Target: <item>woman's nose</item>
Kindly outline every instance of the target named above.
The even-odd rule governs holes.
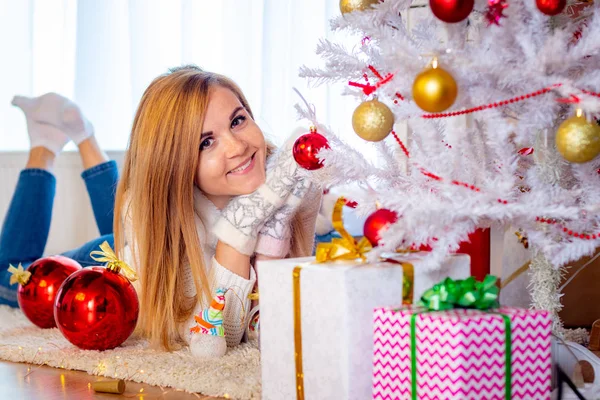
[[[247,142],[242,139],[234,134],[228,134],[226,141],[226,156],[229,158],[233,158],[237,156],[243,155],[246,151],[248,146]]]

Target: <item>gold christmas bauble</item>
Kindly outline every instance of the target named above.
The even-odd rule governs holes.
[[[457,96],[458,90],[456,82],[451,74],[441,68],[430,68],[424,71],[417,76],[413,84],[413,99],[420,108],[428,112],[440,112],[445,110],[452,106]]]
[[[556,143],[557,149],[560,153],[567,161],[575,163],[584,163],[592,160],[600,154],[600,126],[594,123],[590,123],[579,111],[577,115],[572,117],[563,122],[558,128],[556,136]]]
[[[362,11],[371,7],[370,6],[379,2],[379,0],[340,0],[339,4],[341,13],[343,14],[359,10]]]
[[[366,101],[360,104],[353,113],[352,120],[352,125],[354,130],[358,136],[365,140],[375,142],[383,140],[390,133],[393,128],[394,122],[394,116],[391,110],[385,104],[375,99],[374,100]]]

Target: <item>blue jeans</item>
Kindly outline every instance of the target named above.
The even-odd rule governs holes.
[[[18,285],[9,285],[10,275],[7,270],[10,264],[17,266],[20,262],[24,268],[43,256],[48,237],[52,215],[53,204],[56,188],[56,179],[49,171],[38,169],[25,169],[21,173],[0,233],[0,304],[7,304],[13,307],[18,307],[16,292]],[[115,161],[110,161],[85,170],[82,174],[90,199],[95,218],[101,237],[85,244],[79,248],[62,254],[75,260],[85,267],[98,264],[88,256],[90,251],[99,249],[99,244],[106,240],[113,246],[114,242],[112,233],[115,197],[118,180],[118,170]]]

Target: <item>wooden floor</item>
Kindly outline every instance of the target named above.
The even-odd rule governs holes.
[[[126,389],[123,395],[96,393],[91,387],[92,383],[103,378],[89,375],[84,372],[59,369],[48,367],[0,361],[0,399],[19,400],[93,400],[101,399],[110,400],[125,399],[148,400],[158,399],[173,400],[216,400],[220,398],[191,394],[167,388],[162,389],[151,385],[132,382],[126,382]],[[585,365],[583,371],[586,382],[593,381],[593,371]],[[595,352],[599,357],[600,352]]]
[[[89,375],[84,372],[59,369],[48,367],[0,361],[0,399],[15,400],[70,400],[123,399],[150,400],[155,399],[178,400],[213,400],[218,398],[187,393],[167,388],[162,389],[158,387],[132,382],[126,382],[126,389],[123,395],[96,393],[91,387],[92,383],[103,378]]]

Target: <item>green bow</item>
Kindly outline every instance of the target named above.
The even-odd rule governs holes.
[[[455,280],[448,278],[441,282],[435,285],[424,293],[419,304],[431,311],[436,311],[447,310],[457,308],[472,308],[482,310],[499,307],[499,289],[497,285],[498,277],[491,275],[487,275],[482,282],[476,281],[474,277],[470,277],[464,280]]]

